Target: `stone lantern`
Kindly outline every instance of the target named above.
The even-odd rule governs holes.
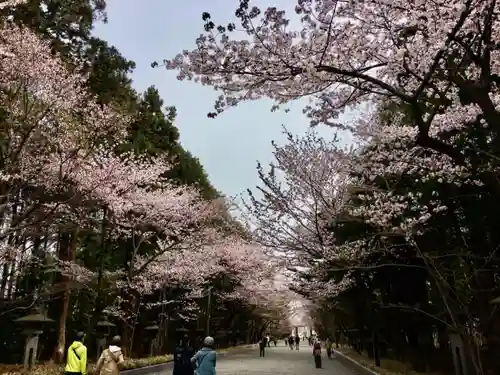
[[[234,346],[238,345],[236,343],[235,333],[232,330],[228,330],[227,333],[227,344],[230,346]]]
[[[40,306],[32,310],[31,314],[14,320],[14,322],[25,328],[22,333],[26,337],[24,353],[23,364],[24,371],[28,371],[36,363],[39,335],[43,333],[43,328],[46,323],[53,323],[54,321],[46,316],[45,312],[42,306]]]
[[[176,333],[177,331],[180,335],[184,336],[183,335],[189,332],[189,330],[187,328],[183,327],[178,327],[180,328],[176,328]]]
[[[196,329],[196,331],[194,341],[193,343],[192,343],[196,350],[197,349],[201,349],[203,340],[204,339],[205,329],[201,327],[200,327]]]
[[[160,328],[156,322],[152,322],[152,323],[144,328],[144,330],[147,334],[147,337],[151,339],[150,350],[150,356],[154,356],[155,352],[155,348],[158,346],[157,337],[156,337],[158,332]]]
[[[469,375],[472,363],[470,356],[468,353],[466,345],[461,335],[457,332],[449,331],[450,347],[452,351],[453,359],[455,370],[455,375]]]
[[[235,344],[238,345],[239,345],[243,342],[245,342],[242,339],[242,335],[240,330],[238,328],[234,333],[235,340]]]
[[[112,329],[116,327],[117,326],[113,323],[108,321],[108,316],[104,315],[101,320],[97,322],[97,331],[98,335],[97,340],[97,357],[99,358],[100,355],[105,348],[106,344],[107,336],[108,338],[110,334]]]

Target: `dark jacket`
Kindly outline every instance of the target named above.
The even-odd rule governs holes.
[[[318,342],[316,342],[313,347],[313,355],[316,356],[321,356],[321,344]]]
[[[194,370],[190,360],[194,356],[195,352],[194,349],[188,345],[180,345],[175,349],[174,354],[174,360],[173,375],[194,375]]]

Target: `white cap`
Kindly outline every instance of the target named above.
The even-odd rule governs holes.
[[[204,339],[203,344],[203,345],[208,346],[210,347],[214,345],[214,338],[210,336],[208,336]]]

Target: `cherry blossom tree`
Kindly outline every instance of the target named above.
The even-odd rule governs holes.
[[[348,166],[362,177],[352,181],[370,194],[359,194],[358,199],[370,201],[349,209],[350,213],[368,223],[402,234],[414,233],[419,225],[446,209],[439,199],[411,197],[402,197],[391,189],[383,191],[373,183],[379,176],[398,175],[411,172],[425,183],[430,181],[474,185],[486,184],[491,191],[498,191],[492,174],[494,161],[489,144],[496,139],[493,122],[495,117],[495,47],[488,41],[496,31],[496,2],[444,2],[403,4],[376,0],[344,2],[299,1],[295,9],[299,19],[288,18],[284,11],[272,7],[262,10],[251,6],[251,1],[241,1],[236,13],[241,25],[216,26],[207,12],[203,16],[206,32],[197,39],[197,49],[185,52],[164,63],[167,68],[179,70],[178,78],[197,81],[221,91],[212,116],[243,101],[269,98],[275,101],[274,109],[298,98],[309,97],[311,104],[303,108],[313,126],[321,123],[353,131],[363,142],[371,142],[372,147]],[[278,205],[290,205],[291,199],[282,200],[287,194],[274,188],[259,208],[261,220],[267,215],[268,225],[259,225],[258,231],[268,231],[268,238],[285,248],[296,246],[296,239],[307,240],[309,230],[301,222],[316,223],[306,215],[318,215],[324,210],[304,209],[304,204],[297,203],[296,211],[303,209],[301,220],[288,207],[276,209]],[[380,110],[385,108],[388,100],[404,105],[407,122],[394,121],[394,126],[384,126],[378,118]],[[474,131],[481,126],[488,135],[488,146],[463,147],[464,138],[456,134]],[[353,125],[338,121],[339,115],[348,110],[362,108],[365,112]],[[342,252],[357,254],[366,246],[364,240],[349,243]],[[344,178],[332,164],[331,181]],[[295,241],[283,240],[278,234],[288,237],[293,233]],[[278,226],[288,226],[287,230],[273,230]],[[310,237],[317,241],[323,237],[316,234]],[[481,91],[481,95],[470,95],[477,90]],[[327,186],[318,179],[317,186]],[[267,179],[276,180],[273,172]],[[490,158],[478,156],[487,152]],[[240,40],[237,34],[243,30]]]
[[[103,310],[111,311],[129,323],[135,323],[139,309],[170,305],[174,315],[183,319],[191,319],[198,306],[196,295],[205,292],[208,286],[214,286],[214,297],[275,317],[285,312],[287,290],[278,289],[273,280],[278,270],[258,245],[229,231],[230,226],[226,205],[221,200],[205,201],[195,188],[175,184],[164,177],[173,167],[171,161],[161,158],[139,158],[135,155],[116,152],[116,147],[125,140],[129,118],[118,104],[102,105],[89,93],[85,85],[87,78],[74,72],[82,71],[79,66],[70,68],[51,49],[50,44],[25,27],[16,25],[4,19],[0,25],[0,101],[3,132],[0,141],[0,256],[19,265],[25,258],[57,275],[46,294],[61,293],[61,301],[56,358],[64,355],[66,319],[70,311],[70,293],[76,285],[90,289],[95,300],[93,316],[90,320],[89,331]],[[96,263],[86,268],[81,263],[83,237],[88,235],[97,243]],[[105,267],[118,245],[128,249],[126,265]],[[25,248],[41,238],[45,241],[49,261]],[[0,9],[18,6],[24,1],[0,2]],[[107,304],[116,297],[115,303]]]
[[[470,0],[419,2],[373,0],[369,1],[297,1],[294,17],[274,7],[263,9],[253,6],[249,0],[242,0],[236,12],[238,23],[217,26],[208,13],[204,13],[205,31],[197,40],[197,48],[164,61],[167,69],[179,70],[178,79],[196,81],[221,91],[213,116],[244,101],[270,98],[275,102],[274,109],[300,98],[309,98],[310,103],[303,108],[312,125],[324,124],[363,133],[367,120],[390,100],[407,106],[410,121],[407,125],[408,137],[422,147],[432,149],[450,164],[479,171],[479,178],[497,195],[499,186],[490,168],[483,168],[485,151],[490,155],[486,165],[493,164],[498,136],[497,48],[495,42],[498,31],[498,5],[496,1]],[[491,135],[486,148],[469,147],[467,152],[439,137],[442,131],[467,129],[477,118]],[[361,109],[364,116],[350,124],[338,120],[342,112]]]
[[[22,230],[41,222],[73,198],[69,193],[60,191],[62,183],[60,174],[50,172],[65,168],[75,159],[82,159],[93,153],[98,146],[105,142],[112,142],[124,138],[128,119],[116,108],[98,105],[83,86],[83,77],[68,71],[66,65],[52,54],[49,43],[42,40],[27,28],[5,23],[0,28],[0,52],[2,56],[0,67],[2,75],[0,84],[4,126],[2,154],[0,169],[2,184],[1,194],[2,206],[0,214],[5,218],[14,215],[15,219],[5,221],[0,238],[5,239],[12,232]]]
[[[280,276],[283,274],[283,270],[276,258],[269,256],[258,243],[246,240],[236,235],[223,237],[213,245],[203,248],[198,256],[204,260],[204,278],[203,283],[198,285],[199,296],[202,296],[207,283],[216,288],[212,292],[212,296],[221,301],[238,302],[248,306],[261,317],[266,318],[263,329],[272,322],[286,320],[290,314],[289,307],[290,301],[297,297],[289,288]],[[200,273],[197,269],[197,273],[203,274],[203,269]]]
[[[474,253],[464,245],[471,231],[476,231],[467,220],[474,220],[465,197],[484,193],[484,184],[468,169],[452,165],[443,155],[414,144],[400,112],[391,117],[373,118],[374,127],[364,146],[355,152],[345,152],[334,142],[329,143],[311,133],[303,137],[291,137],[285,146],[275,146],[275,160],[268,174],[259,169],[261,184],[259,195],[252,195],[246,206],[255,227],[256,238],[271,249],[290,255],[288,265],[301,267],[292,268],[296,277],[294,289],[316,301],[338,301],[349,293],[359,293],[360,283],[369,294],[382,293],[372,281],[384,268],[424,270],[424,278],[415,283],[428,283],[428,293],[437,295],[448,317],[430,314],[435,321],[462,333],[472,348],[478,345],[470,326],[460,323],[463,316],[475,319],[470,311],[476,288],[462,287],[478,272],[490,272],[488,262],[495,253],[494,247]],[[438,135],[458,147],[464,138],[475,139],[469,131],[456,138],[456,133],[443,131]],[[411,306],[390,305],[385,307],[411,309],[428,316],[429,311]],[[477,371],[483,366],[472,349],[470,353]],[[456,269],[456,264],[465,262],[475,265],[468,269]]]
[[[107,225],[107,235],[116,238],[129,238],[131,247],[130,259],[122,287],[132,288],[142,294],[150,293],[155,285],[159,285],[158,277],[162,269],[167,282],[167,273],[172,277],[177,276],[177,282],[187,281],[183,277],[178,260],[185,259],[184,267],[189,266],[190,251],[213,241],[216,232],[205,227],[208,221],[218,216],[220,208],[218,202],[204,201],[194,188],[174,185],[161,177],[173,166],[169,161],[158,159],[139,160],[132,155],[116,155],[104,149],[90,157],[75,159],[67,165],[67,169],[52,172],[59,175],[89,202],[102,207]],[[146,243],[155,249],[145,253],[140,250]]]
[[[9,0],[7,1],[2,1],[0,4],[0,9],[8,8],[10,7],[14,7],[18,5],[23,4],[27,2],[27,0]]]
[[[173,185],[161,177],[171,165],[167,161],[154,159],[138,160],[132,155],[115,155],[104,150],[99,150],[91,156],[73,160],[65,165],[66,169],[48,170],[48,177],[56,175],[82,197],[81,202],[104,208],[107,222],[106,235],[118,238],[129,238],[131,247],[128,268],[117,286],[122,291],[114,306],[101,308],[107,311],[119,312],[118,316],[132,325],[141,306],[140,299],[166,288],[184,290],[177,299],[187,306],[195,300],[196,293],[203,292],[207,285],[222,276],[230,278],[230,282],[237,285],[236,292],[229,294],[222,292],[220,297],[224,299],[238,299],[248,301],[256,305],[267,304],[269,311],[275,311],[268,302],[273,300],[269,295],[276,296],[268,281],[275,271],[257,247],[237,237],[229,237],[210,225],[210,221],[219,218],[224,212],[224,206],[219,201],[209,202],[202,200],[197,191],[189,187]],[[186,320],[189,316],[183,307],[181,314]],[[161,302],[154,302],[146,307],[153,308]],[[153,249],[144,252],[144,244]],[[171,306],[173,301],[163,301]]]
[[[219,239],[212,244],[180,253],[175,252],[167,253],[158,259],[153,265],[156,269],[155,278],[148,277],[157,288],[173,287],[177,286],[188,291],[184,294],[185,302],[202,301],[210,292],[212,300],[221,304],[232,303],[242,304],[253,310],[258,316],[266,318],[266,325],[273,321],[284,319],[288,314],[288,304],[290,300],[290,290],[285,286],[276,282],[276,276],[280,273],[275,261],[271,258],[264,254],[261,247],[254,243],[246,241],[236,235],[225,237],[219,235]],[[182,312],[184,321],[190,317]],[[234,323],[237,316],[233,315],[230,320]]]
[[[352,242],[340,247],[330,228],[346,212],[348,205],[348,182],[353,179],[349,176],[353,162],[353,153],[348,149],[343,149],[335,139],[329,142],[320,137],[311,130],[303,138],[286,132],[288,141],[283,147],[274,143],[274,152],[275,160],[267,171],[259,164],[258,171],[261,184],[256,193],[248,192],[248,198],[244,200],[244,213],[255,229],[253,234],[258,242],[267,250],[266,252],[284,267],[292,270],[296,276],[301,275],[297,268],[305,268],[311,272],[322,267],[321,262],[333,262],[345,264],[356,263],[359,258],[359,253],[355,251]],[[307,281],[307,293],[314,293],[319,298],[336,292],[340,287],[349,285],[348,279],[341,283],[337,280],[314,279]]]
[[[236,236],[223,237],[220,233],[214,232],[211,243],[201,243],[182,249],[165,252],[147,265],[147,271],[143,273],[141,280],[138,284],[144,294],[150,293],[159,288],[179,286],[190,291],[190,295],[194,298],[203,296],[208,282],[212,285],[221,282],[220,291],[216,292],[221,299],[237,299],[254,304],[266,304],[262,302],[264,298],[268,301],[274,297],[272,292],[276,290],[273,280],[277,272],[274,261],[264,254],[260,246],[247,242]]]
[[[11,279],[18,277],[15,270],[16,264],[36,262],[36,256],[30,250],[43,237],[45,242],[53,242],[54,234],[59,234],[58,258],[53,266],[59,280],[51,293],[63,292],[56,356],[63,357],[65,324],[68,308],[71,283],[87,284],[93,275],[74,263],[79,231],[87,220],[88,208],[84,204],[87,192],[75,189],[65,178],[66,170],[75,163],[94,158],[94,153],[105,144],[111,147],[126,137],[128,119],[118,107],[100,105],[84,86],[86,78],[70,70],[65,62],[52,52],[51,44],[24,26],[19,26],[3,19],[0,28],[0,72],[0,105],[2,109],[2,145],[0,153],[0,216],[2,220],[0,239],[8,254],[16,254],[10,268]],[[23,2],[2,2],[2,8],[16,6]],[[7,263],[3,263],[3,273],[8,269]],[[21,260],[20,255],[30,258]]]
[[[339,147],[337,140],[326,141],[310,131],[303,139],[285,131],[288,141],[285,146],[274,145],[274,160],[267,172],[262,165],[258,164],[258,174],[261,182],[256,195],[249,190],[247,199],[244,200],[246,218],[256,226],[254,234],[259,242],[272,253],[284,255],[292,266],[305,261],[304,256],[319,255],[330,246],[329,236],[325,229],[332,217],[336,216],[339,209],[343,209],[342,192],[349,164],[349,151]]]

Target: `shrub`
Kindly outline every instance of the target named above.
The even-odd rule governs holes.
[[[170,355],[166,355],[146,358],[127,359],[124,364],[122,370],[127,370],[161,364],[166,363],[172,360],[174,356]],[[29,375],[59,375],[64,374],[64,365],[39,364],[30,370]],[[0,374],[5,375],[23,375],[22,366],[18,365],[0,365]],[[91,374],[95,366],[95,364],[89,364],[89,371]]]

